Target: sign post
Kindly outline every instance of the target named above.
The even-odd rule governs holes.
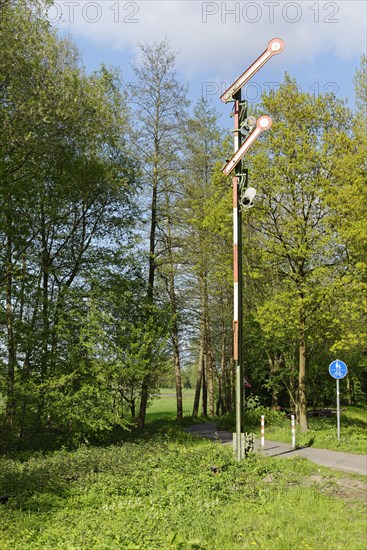
[[[340,397],[339,384],[339,380],[345,377],[348,371],[347,366],[343,361],[339,360],[334,360],[329,366],[329,372],[332,377],[336,379],[336,383],[337,405],[337,436],[338,442],[340,439]]]

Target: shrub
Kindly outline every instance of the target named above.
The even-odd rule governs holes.
[[[285,417],[285,413],[283,412],[271,410],[270,408],[265,406],[260,403],[260,397],[251,395],[246,400],[244,412],[245,426],[245,431],[256,431],[260,426],[261,416],[264,415],[267,425],[281,425]],[[234,412],[222,416],[224,417],[219,418],[217,424],[219,429],[235,431],[236,417]]]

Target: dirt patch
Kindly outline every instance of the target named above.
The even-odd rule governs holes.
[[[353,499],[359,500],[367,504],[367,480],[365,481],[346,477],[338,478],[325,477],[320,475],[313,475],[308,478],[306,485],[317,484],[321,490],[330,496],[348,500]]]
[[[362,501],[367,504],[367,482],[355,479],[342,478],[340,479],[336,479],[335,481],[338,486],[337,495],[341,498],[354,498]]]

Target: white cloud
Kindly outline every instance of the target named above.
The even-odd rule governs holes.
[[[73,35],[87,38],[96,44],[105,44],[122,51],[135,49],[138,41],[154,42],[167,35],[173,50],[180,52],[180,66],[190,74],[203,70],[212,71],[223,65],[233,69],[244,59],[250,59],[262,52],[270,38],[280,36],[285,42],[288,62],[306,62],[328,50],[342,59],[361,53],[366,47],[366,3],[362,1],[272,1],[226,1],[150,0],[118,1],[58,0],[50,15],[56,20],[56,14],[61,14],[64,21],[61,26],[67,26]]]
[[[366,50],[366,21],[367,5],[363,0],[315,1],[262,0],[258,1],[142,0],[56,0],[56,4],[49,14],[54,21],[61,15],[61,21],[57,23],[62,29],[68,31],[77,40],[82,39],[92,55],[101,50],[105,63],[110,64],[108,50],[115,55],[111,56],[126,68],[127,61],[134,62],[139,54],[138,43],[160,41],[166,35],[173,50],[178,53],[177,68],[184,79],[189,80],[196,93],[218,100],[219,95],[264,51],[269,40],[274,37],[281,37],[285,43],[285,50],[280,56],[276,56],[261,71],[261,75],[252,80],[246,98],[250,101],[256,101],[260,98],[261,90],[282,80],[285,71],[296,77],[303,89],[316,93],[334,87],[341,97],[353,98],[353,76],[360,54]]]

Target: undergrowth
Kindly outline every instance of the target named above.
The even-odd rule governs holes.
[[[324,471],[303,459],[279,460],[253,455],[240,463],[235,462],[230,448],[193,438],[179,429],[162,425],[157,435],[146,433],[144,437],[108,447],[83,446],[73,452],[62,450],[46,454],[30,453],[16,458],[0,458],[0,494],[2,498],[0,509],[0,548],[5,549],[136,549],[147,550],[163,549],[232,550],[248,548],[279,549],[364,548],[365,519],[361,502],[336,499],[322,488],[330,482],[330,476],[315,487],[312,481],[316,474],[321,479]]]

